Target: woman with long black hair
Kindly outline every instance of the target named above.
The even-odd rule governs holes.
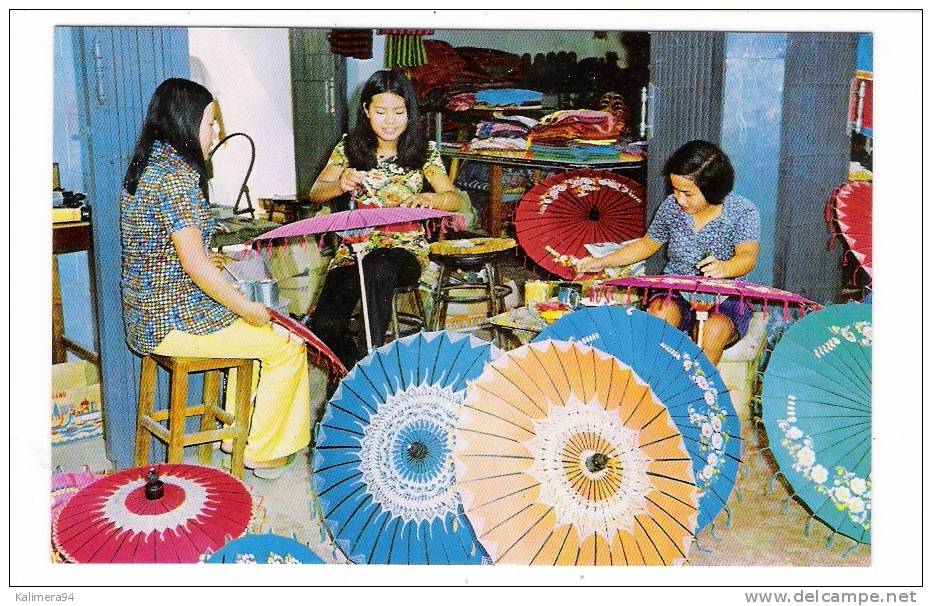
[[[460,209],[461,200],[446,172],[438,151],[421,126],[416,97],[411,83],[401,73],[383,70],[373,74],[363,86],[354,129],[338,143],[325,167],[312,186],[309,195],[312,201],[327,202],[349,192],[357,208],[407,206],[452,211]],[[355,258],[346,243],[355,241],[365,243],[363,266],[372,344],[377,347],[383,344],[390,317],[392,291],[399,286],[417,285],[422,270],[428,265],[428,246],[423,228],[416,224],[405,223],[348,235],[336,252],[309,325],[349,369],[366,351],[366,339],[362,329],[354,341],[349,327],[351,315],[360,298],[360,288]],[[422,192],[427,181],[434,193]]]
[[[246,466],[268,477],[293,459],[296,452],[307,446],[310,437],[309,383],[305,348],[272,331],[268,309],[263,304],[247,300],[222,274],[209,253],[209,239],[216,225],[208,202],[207,156],[219,133],[216,103],[207,88],[186,79],[170,78],[156,88],[123,183],[121,203],[121,232],[123,255],[121,287],[127,344],[138,353],[172,356],[242,358],[258,360],[253,376],[254,409],[245,452]],[[227,396],[227,408],[232,409],[234,398]]]

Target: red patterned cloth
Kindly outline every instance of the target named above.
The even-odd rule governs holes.
[[[371,29],[334,29],[327,35],[329,40],[332,53],[348,57],[360,59],[371,59],[373,55],[372,50],[373,34]]]
[[[380,35],[418,35],[422,36],[434,34],[434,30],[430,29],[377,29],[376,33]]]

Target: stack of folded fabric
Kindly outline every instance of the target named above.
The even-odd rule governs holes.
[[[527,133],[530,150],[535,158],[567,161],[581,161],[619,157],[618,140],[622,132],[623,126],[611,113],[600,111],[580,109],[582,110],[562,110],[547,115]]]
[[[476,93],[474,107],[476,109],[521,108],[540,108],[543,100],[543,94],[539,91],[511,88],[481,90]]]
[[[530,127],[518,121],[495,120],[491,121],[484,120],[477,124],[474,138],[470,142],[464,150],[474,152],[482,150],[515,150],[523,152],[527,149],[527,137]]]

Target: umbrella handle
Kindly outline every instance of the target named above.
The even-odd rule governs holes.
[[[370,322],[362,262],[365,253],[364,248],[365,243],[354,243],[352,246],[357,259],[357,263],[360,285],[362,307],[362,311],[364,322],[364,326],[367,348],[367,353],[371,353],[373,347],[370,329]]]
[[[696,318],[698,322],[697,337],[697,346],[702,350],[703,331],[704,323],[708,318],[708,311],[696,310]]]

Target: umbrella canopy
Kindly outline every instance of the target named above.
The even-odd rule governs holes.
[[[53,524],[53,539],[60,552],[71,561],[82,563],[194,563],[208,549],[217,550],[228,540],[242,535],[253,517],[253,501],[245,485],[234,477],[217,469],[185,464],[128,468],[107,476],[82,489],[65,506]],[[149,476],[154,469],[158,477],[154,482]]]
[[[834,190],[828,201],[826,212],[829,228],[833,235],[840,234],[846,242],[851,252],[868,275],[872,278],[873,274],[872,259],[872,182],[857,181],[845,183]]]
[[[604,282],[608,285],[626,289],[643,288],[645,304],[650,291],[658,292],[679,293],[692,303],[694,307],[708,310],[712,309],[726,297],[736,297],[742,302],[761,304],[766,315],[768,305],[782,304],[784,312],[784,319],[789,322],[789,307],[794,304],[802,314],[808,309],[816,309],[820,307],[817,303],[792,292],[740,280],[720,279],[686,275],[646,275],[640,276],[617,278]]]
[[[383,207],[379,208],[362,208],[321,215],[293,222],[271,230],[255,238],[256,241],[283,238],[292,238],[320,234],[370,228],[394,224],[435,219],[444,219],[457,223],[457,218],[462,222],[462,216],[452,212],[418,207]]]
[[[295,539],[274,534],[249,534],[228,543],[215,553],[208,552],[205,556],[205,562],[211,564],[324,564],[323,560],[306,545],[299,542]]]
[[[304,343],[310,354],[314,355],[316,360],[323,361],[334,375],[341,378],[347,374],[346,368],[334,352],[309,329],[302,323],[297,321],[286,315],[273,309],[269,308],[269,313],[273,322],[283,328],[298,341]]]
[[[441,331],[415,334],[383,346],[358,363],[342,381],[331,400],[321,424],[314,456],[314,480],[325,522],[337,544],[349,559],[361,563],[404,564],[408,563],[479,564],[484,555],[465,516],[455,490],[452,456],[453,427],[465,394],[466,382],[477,377],[496,352],[490,344],[470,336]]]
[[[691,463],[682,438],[664,405],[627,365],[597,350],[578,343],[543,341],[514,349],[491,363],[477,380],[471,383],[457,423],[454,457],[458,487],[467,515],[494,563],[561,565],[667,565],[685,562],[693,537],[697,512],[697,495]]]
[[[596,348],[618,359],[633,370],[665,406],[683,439],[691,460],[699,492],[698,532],[714,521],[727,504],[736,482],[741,452],[740,422],[732,403],[730,395],[718,371],[701,350],[687,335],[663,320],[632,308],[593,307],[580,309],[565,316],[539,334],[534,341],[550,339],[579,341]]]
[[[835,531],[862,543],[871,543],[871,410],[872,308],[871,304],[849,303],[827,307],[797,322],[786,331],[772,352],[764,374],[764,386],[762,398],[763,418],[772,453],[780,469],[799,498],[813,515]]]
[[[516,209],[515,220],[517,238],[527,254],[545,269],[565,279],[576,278],[576,269],[569,260],[588,256],[585,245],[608,242],[621,242],[643,236],[645,232],[645,196],[643,186],[632,179],[606,171],[590,170],[580,170],[560,173],[542,181],[524,194]]]

